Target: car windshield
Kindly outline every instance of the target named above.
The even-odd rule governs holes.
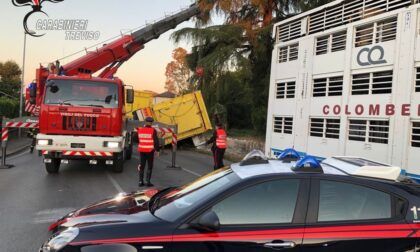
[[[46,95],[44,103],[51,105],[83,106],[106,108],[118,108],[118,85],[111,83],[81,80],[50,80],[47,85]]]
[[[225,190],[232,185],[235,181],[239,181],[241,179],[229,168],[223,168],[202,177],[187,185],[170,190],[170,191],[162,196],[158,201],[154,211],[154,215],[161,219],[169,221],[174,221],[202,203],[206,200]]]

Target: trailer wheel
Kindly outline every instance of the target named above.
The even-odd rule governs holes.
[[[51,158],[51,163],[45,163],[45,166],[47,173],[52,174],[58,173],[60,167],[61,161],[61,160],[57,158]]]
[[[120,154],[116,157],[114,158],[113,167],[112,165],[113,172],[118,173],[122,173],[124,168],[124,160],[123,153]]]

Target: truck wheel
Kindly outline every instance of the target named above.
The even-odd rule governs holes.
[[[114,161],[112,169],[113,169],[113,172],[118,173],[122,173],[124,168],[124,158],[122,153],[121,155],[120,155],[112,160]]]
[[[45,163],[45,165],[47,173],[52,174],[58,173],[61,162],[61,160],[56,158],[51,158],[51,163]]]

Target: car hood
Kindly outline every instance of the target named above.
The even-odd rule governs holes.
[[[121,193],[113,197],[108,198],[71,212],[59,219],[57,221],[50,225],[49,230],[55,232],[70,227],[79,227],[84,226],[118,223],[127,223],[152,222],[157,219],[150,212],[148,208],[148,203],[151,197],[158,192],[157,188],[129,193]]]
[[[126,215],[128,214],[112,214],[114,213],[106,214],[102,214],[90,215],[78,217],[71,218],[66,221],[60,225],[61,228],[78,227],[84,227],[96,225],[112,224],[125,223],[149,223],[157,221],[157,218],[152,215],[148,210],[147,210],[134,214]]]

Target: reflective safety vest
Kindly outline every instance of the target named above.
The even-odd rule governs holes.
[[[137,129],[139,142],[138,147],[138,151],[141,152],[151,153],[154,149],[154,138],[153,140],[154,129],[151,127],[143,127]]]
[[[216,132],[216,147],[222,149],[226,149],[227,147],[227,137],[226,133],[224,129],[217,129]]]

